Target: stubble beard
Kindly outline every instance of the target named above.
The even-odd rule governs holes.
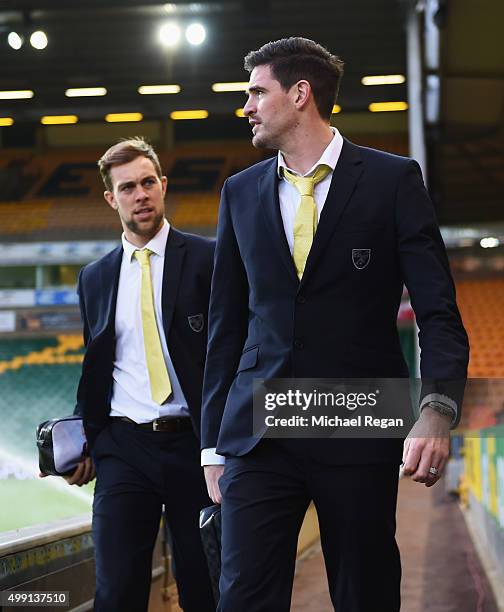
[[[262,149],[277,149],[279,148],[272,137],[267,135],[260,136],[258,135],[253,135],[252,139],[252,143],[255,148]]]
[[[263,131],[263,133],[253,134],[252,139],[252,143],[255,148],[262,149],[267,149],[282,150],[286,135],[288,135],[297,125],[297,121],[290,119],[286,119],[286,120],[270,129],[269,132]],[[264,124],[260,124],[264,129]]]
[[[150,238],[154,237],[160,228],[164,217],[164,212],[159,212],[152,220],[152,222],[148,225],[141,226],[134,218],[128,219],[125,223],[129,230],[133,233],[139,236]]]

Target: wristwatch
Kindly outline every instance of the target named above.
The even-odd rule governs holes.
[[[453,426],[456,419],[457,414],[453,407],[447,405],[447,404],[438,401],[434,401],[430,401],[425,403],[421,408],[422,410],[428,407],[434,410],[440,414],[449,417]]]

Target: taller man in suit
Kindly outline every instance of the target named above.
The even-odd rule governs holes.
[[[408,287],[420,329],[421,368],[426,384],[421,396],[421,415],[414,427],[422,431],[422,438],[413,431],[404,448],[405,471],[418,481],[432,486],[441,475],[449,451],[449,429],[457,420],[462,395],[445,393],[466,376],[468,345],[457,307],[445,250],[417,162],[352,144],[329,124],[342,73],[342,61],[314,42],[303,38],[289,38],[267,44],[245,57],[245,68],[251,73],[244,113],[249,119],[254,147],[278,149],[278,156],[259,163],[228,179],[222,190],[209,318],[209,341],[204,383],[202,421],[202,461],[211,498],[222,502],[223,538],[220,612],[285,612],[289,611],[298,533],[308,504],[313,499],[318,514],[331,598],[338,612],[398,612],[400,605],[400,561],[395,539],[395,518],[398,472],[404,445],[401,439],[259,439],[252,435],[252,379],[408,377],[395,321],[404,284]]]
[[[171,539],[180,603],[185,612],[211,612],[215,610],[205,557],[201,545],[198,524],[199,509],[209,504],[199,458],[201,391],[206,350],[208,305],[214,246],[213,241],[178,231],[166,221],[164,200],[167,184],[154,149],[140,137],[114,144],[99,161],[107,202],[119,215],[123,229],[122,245],[81,271],[78,286],[86,349],[75,411],[82,414],[91,456],[80,464],[68,482],[81,485],[92,478],[96,467],[96,484],[93,508],[93,533],[96,563],[95,612],[142,612],[147,610],[151,578],[152,555],[163,504]]]

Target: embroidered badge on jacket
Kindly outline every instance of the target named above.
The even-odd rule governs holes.
[[[371,249],[352,249],[352,261],[356,269],[361,270],[367,267],[370,261],[371,253]]]
[[[198,332],[198,333],[202,331],[204,327],[204,317],[202,313],[199,313],[199,314],[188,316],[188,322],[190,327],[194,332]]]

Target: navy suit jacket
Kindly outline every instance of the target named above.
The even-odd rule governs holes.
[[[285,235],[280,211],[276,158],[263,161],[228,179],[222,189],[209,317],[209,341],[204,381],[202,423],[202,447],[216,447],[221,454],[240,456],[250,451],[259,441],[252,436],[252,383],[254,378],[327,378],[408,377],[408,370],[401,350],[396,321],[404,283],[408,288],[420,330],[422,378],[430,382],[421,393],[446,391],[443,382],[465,379],[468,359],[468,342],[455,301],[455,290],[433,208],[423,183],[420,169],[416,161],[355,145],[345,140],[321,215],[302,280],[298,280]],[[312,446],[323,460],[337,463],[401,460],[402,440],[316,440]],[[354,249],[370,249],[370,259],[366,266],[359,270],[354,261]],[[451,389],[451,396],[460,404],[462,397]]]
[[[163,276],[162,300],[163,326],[173,364],[186,399],[196,435],[200,435],[201,392],[206,351],[208,305],[213,261],[214,241],[182,232],[170,227],[166,245]],[[115,348],[115,314],[119,279],[123,249],[119,246],[99,260],[84,267],[79,274],[78,289],[86,350],[77,395],[76,413],[82,415],[88,442],[91,448],[99,432],[108,422],[109,418]],[[203,325],[197,332],[192,329],[188,319],[194,315],[203,315]]]

